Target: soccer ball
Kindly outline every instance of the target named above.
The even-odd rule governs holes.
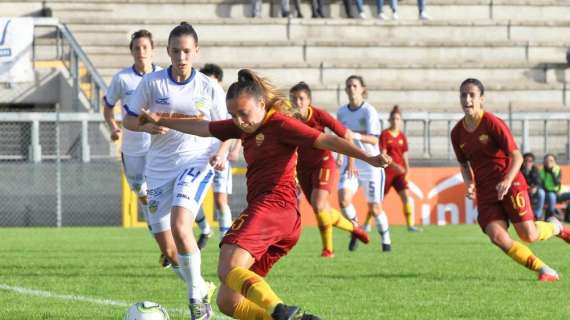
[[[170,320],[169,315],[163,307],[157,303],[146,301],[133,304],[127,311],[122,320]]]

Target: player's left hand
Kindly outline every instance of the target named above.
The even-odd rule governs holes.
[[[497,184],[496,188],[498,197],[498,200],[502,200],[508,191],[511,186],[511,182],[507,181],[508,180],[504,180]]]
[[[376,167],[380,167],[384,168],[391,164],[392,160],[393,159],[389,156],[385,154],[381,154],[372,157],[368,157],[367,162],[372,165]]]
[[[226,160],[222,157],[215,155],[210,158],[210,163],[213,168],[218,171],[223,171],[225,168],[226,164]]]

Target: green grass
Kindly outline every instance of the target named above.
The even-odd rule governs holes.
[[[570,247],[558,239],[531,246],[534,252],[561,273],[561,281],[551,284],[539,283],[533,273],[516,264],[489,243],[476,226],[428,227],[423,233],[410,234],[400,227],[392,228],[393,252],[388,254],[380,252],[377,233],[372,234],[372,243],[351,254],[347,249],[348,235],[335,230],[336,258],[327,260],[320,258],[320,240],[316,228],[307,228],[293,251],[276,265],[268,277],[269,283],[285,302],[298,305],[327,319],[567,319],[570,311],[567,294],[570,290]],[[157,266],[158,252],[148,233],[141,229],[95,228],[31,229],[0,229],[0,286],[13,286],[47,291],[61,295],[74,295],[132,303],[144,300],[156,301],[171,309],[185,310],[185,287],[170,270],[163,270]],[[0,288],[0,319],[120,319],[126,308],[78,301],[67,301],[54,297],[41,297]],[[213,238],[202,255],[204,277],[214,281],[218,252],[216,242]],[[189,319],[178,310],[171,312],[172,319]]]

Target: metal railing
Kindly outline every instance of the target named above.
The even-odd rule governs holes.
[[[40,39],[54,40],[55,50],[55,55],[54,59],[62,61],[71,76],[72,82],[74,105],[75,111],[80,111],[80,99],[82,95],[88,101],[90,109],[97,112],[101,109],[102,96],[107,89],[106,84],[67,26],[59,21],[57,18],[34,18],[34,28],[53,28],[54,32],[35,34],[34,39],[34,60],[36,60],[36,41]]]

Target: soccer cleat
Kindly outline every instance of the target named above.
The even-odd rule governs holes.
[[[271,316],[275,320],[320,320],[320,318],[314,315],[308,314],[303,311],[300,307],[296,306],[289,306],[281,303],[276,306],[274,311]]]
[[[355,251],[357,249],[358,243],[356,236],[352,233],[350,238],[349,245],[349,251]]]
[[[334,258],[335,254],[333,252],[326,249],[323,249],[321,256],[321,257],[328,258]]]
[[[407,228],[408,232],[420,232],[423,231],[419,228],[414,226],[410,226]]]
[[[207,233],[209,234],[201,234],[197,242],[197,245],[200,250],[201,250],[206,247],[207,243],[209,239],[212,235],[212,233]]]
[[[391,244],[382,244],[382,251],[385,252],[390,252],[391,250]]]
[[[556,217],[553,216],[547,219],[547,221],[556,225],[557,232],[556,236],[568,243],[570,243],[570,229],[561,222]]]
[[[212,318],[213,314],[211,305],[208,303],[201,302],[197,300],[191,299],[190,298],[189,307],[191,316],[191,320],[208,320]]]
[[[359,240],[366,244],[369,242],[369,237],[366,231],[365,231],[361,228],[359,226],[355,225],[353,230],[352,233],[353,237],[354,237]]]
[[[555,282],[559,280],[559,275],[553,270],[549,268],[548,269],[540,271],[538,279],[541,282]]]
[[[165,255],[161,253],[159,259],[159,263],[162,268],[166,269],[171,267],[172,265],[171,263]]]

